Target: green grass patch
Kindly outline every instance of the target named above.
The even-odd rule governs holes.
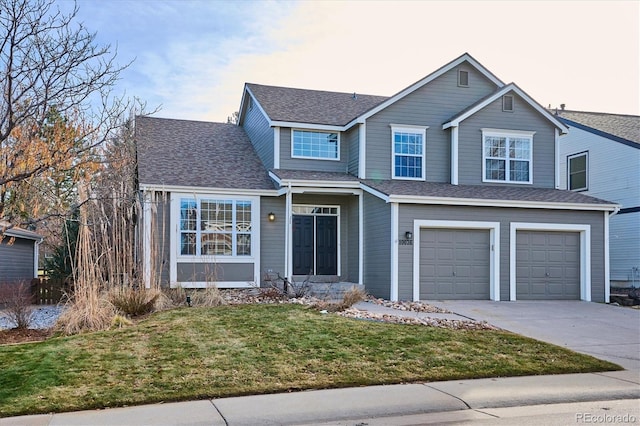
[[[42,342],[0,347],[0,417],[151,403],[337,387],[542,374],[579,373],[621,369],[616,365],[545,343],[503,331],[465,331],[347,319],[332,314],[323,315],[311,309],[295,305],[245,305],[210,308],[185,308],[157,313],[129,328],[67,337],[58,337]]]

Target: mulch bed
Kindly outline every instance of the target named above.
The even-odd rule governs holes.
[[[0,345],[9,344],[16,344],[20,343],[42,341],[47,339],[51,334],[51,330],[47,329],[20,329],[15,328],[11,329],[0,329]]]

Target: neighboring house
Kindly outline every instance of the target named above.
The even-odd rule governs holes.
[[[42,237],[34,232],[16,227],[11,227],[9,223],[0,220],[0,284],[24,282],[29,282],[34,278],[38,276],[38,252],[39,246],[42,241]]]
[[[148,282],[159,274],[162,285],[201,287],[214,280],[219,287],[260,286],[269,271],[298,280],[310,273],[313,280],[360,283],[374,296],[395,300],[442,299],[482,299],[491,300],[554,299],[609,300],[607,238],[608,218],[618,205],[571,191],[558,191],[559,169],[556,161],[559,138],[568,128],[514,84],[506,84],[466,53],[391,97],[386,97],[245,84],[237,125],[142,117],[136,120],[140,189],[144,197],[143,234],[145,278]]]
[[[560,163],[561,171],[560,188],[567,189],[618,203],[621,207],[620,211],[610,219],[609,232],[610,254],[610,278],[612,286],[640,286],[640,116],[561,110],[556,115],[569,129],[568,134],[560,138]]]

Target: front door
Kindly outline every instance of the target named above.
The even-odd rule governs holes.
[[[293,248],[293,275],[337,275],[337,216],[305,215],[293,215],[292,226]]]

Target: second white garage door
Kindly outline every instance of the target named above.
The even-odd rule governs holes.
[[[469,299],[480,300],[488,300],[490,296],[490,230],[426,228],[421,230],[420,237],[420,299],[425,300]]]

